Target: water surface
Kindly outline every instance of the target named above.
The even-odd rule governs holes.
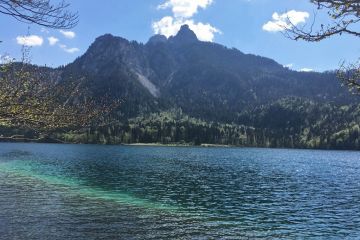
[[[360,239],[360,156],[359,152],[268,149],[153,147],[31,144],[0,144],[0,239],[151,239],[287,239],[299,238],[328,239]]]

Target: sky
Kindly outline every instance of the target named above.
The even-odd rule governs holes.
[[[281,64],[297,71],[323,71],[336,69],[343,61],[352,62],[357,61],[360,55],[360,47],[358,38],[346,35],[338,36],[316,43],[290,40],[281,33],[288,18],[300,27],[312,24],[317,8],[307,0],[108,0],[104,1],[94,0],[79,0],[73,1],[67,0],[71,5],[69,10],[79,13],[79,23],[75,28],[63,31],[43,28],[33,24],[29,25],[17,21],[11,17],[0,14],[0,24],[1,28],[0,37],[0,55],[20,59],[22,45],[31,46],[31,63],[55,67],[68,64],[83,54],[97,37],[107,33],[144,43],[154,34],[162,34],[168,37],[177,33],[182,24],[188,24],[200,40],[216,42],[231,48],[236,48],[245,53],[249,53],[274,59]],[[319,24],[328,20],[324,14],[318,13],[315,18]]]

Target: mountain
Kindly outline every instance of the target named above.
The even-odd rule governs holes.
[[[271,59],[241,52],[215,43],[199,41],[189,26],[183,25],[177,35],[169,38],[159,35],[154,36],[145,44],[106,34],[97,38],[86,53],[70,64],[57,70],[61,72],[61,78],[64,83],[82,81],[84,91],[79,93],[79,97],[101,100],[104,96],[111,101],[115,99],[121,99],[123,103],[113,117],[119,124],[105,128],[95,128],[86,133],[69,134],[64,137],[69,141],[117,143],[124,142],[160,142],[164,143],[181,142],[225,144],[253,146],[280,147],[331,148],[358,148],[359,98],[349,94],[346,88],[342,88],[334,72],[317,73],[313,72],[299,72],[288,69]]]
[[[65,76],[78,75],[86,76],[95,96],[100,96],[106,93],[124,99],[131,109],[126,112],[128,116],[135,116],[141,113],[172,107],[179,107],[186,113],[199,118],[221,121],[236,121],[236,116],[244,110],[290,96],[301,97],[321,102],[347,103],[353,101],[345,89],[341,87],[334,73],[308,73],[292,71],[270,59],[249,54],[245,54],[235,49],[230,49],[218,44],[199,41],[196,36],[185,24],[177,35],[168,39],[164,36],[158,35],[151,38],[146,45],[107,34],[96,39],[87,52],[73,63],[65,67]]]

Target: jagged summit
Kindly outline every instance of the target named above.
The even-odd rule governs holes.
[[[95,40],[90,46],[88,50],[85,54],[102,54],[108,50],[113,51],[109,49],[111,49],[122,48],[128,46],[130,43],[130,41],[124,38],[110,34],[105,34],[96,38]]]
[[[164,43],[168,42],[178,44],[183,44],[194,43],[199,41],[195,33],[190,29],[189,25],[185,24],[186,25],[182,25],[180,29],[176,35],[175,36],[171,36],[169,39],[165,36],[163,35],[157,34],[151,37],[147,43],[148,44],[153,44]]]
[[[163,43],[167,42],[167,40],[166,36],[158,34],[157,34],[153,36],[152,36],[147,43],[148,44],[152,44]]]
[[[190,29],[189,25],[185,24],[186,25],[182,25],[180,29],[176,35],[169,38],[169,40],[166,36],[159,34],[157,34],[153,36],[148,40],[147,45],[151,44],[164,43],[169,42],[177,44],[185,44],[199,42],[199,41],[195,33]],[[92,47],[99,45],[105,45],[110,46],[108,45],[124,44],[124,43],[129,45],[130,41],[124,38],[112,35],[113,34],[105,34],[101,36],[100,36],[96,39],[92,45]]]
[[[130,41],[122,37],[112,35],[112,34],[107,33],[107,34],[102,35],[96,38],[94,42],[94,43],[103,42],[112,42],[110,41],[115,42],[115,41],[118,42],[128,42]]]
[[[170,37],[169,41],[180,43],[190,43],[197,42],[199,41],[195,33],[190,29],[189,25],[182,25],[178,33],[174,37]]]

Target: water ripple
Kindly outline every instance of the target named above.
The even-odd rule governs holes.
[[[357,152],[251,149],[132,147],[14,144],[0,144],[0,233],[3,239],[187,239],[292,239],[296,238],[317,239],[360,239],[360,156]]]

